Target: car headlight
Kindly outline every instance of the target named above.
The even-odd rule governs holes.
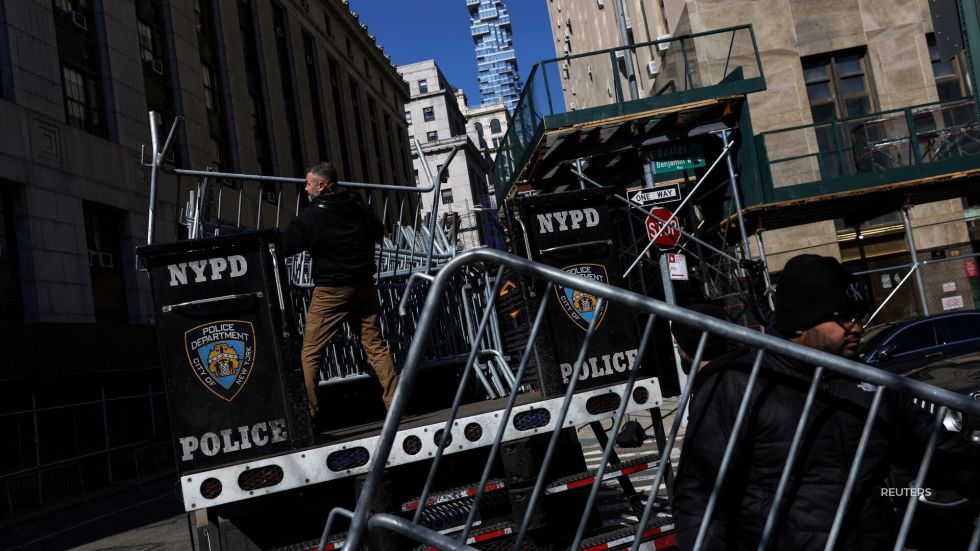
[[[943,420],[943,424],[948,431],[955,432],[961,432],[963,427],[963,418],[962,413],[952,410],[947,410]]]

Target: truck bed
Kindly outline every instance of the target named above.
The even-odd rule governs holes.
[[[384,423],[377,421],[346,428],[326,431],[317,436],[315,446],[287,453],[193,473],[182,473],[180,480],[185,510],[191,511],[362,474],[368,472]],[[391,467],[427,460],[436,455],[449,411],[440,410],[408,417],[400,424],[385,465]],[[493,445],[506,404],[506,398],[462,405],[450,432],[452,445],[445,448],[444,455]],[[509,418],[501,441],[510,441],[556,430],[564,396],[545,399],[536,393],[520,394]],[[572,397],[563,426],[580,426],[613,416],[619,406],[625,383],[579,392]],[[637,380],[626,407],[628,413],[661,406],[662,396],[657,377]]]

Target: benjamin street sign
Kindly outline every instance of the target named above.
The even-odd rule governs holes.
[[[701,144],[697,142],[679,142],[679,143],[656,147],[653,151],[654,164],[654,170],[657,175],[702,167],[706,165]]]
[[[649,206],[676,202],[681,200],[681,195],[678,183],[665,186],[631,191],[627,191],[627,196],[628,200],[635,204],[642,206]]]

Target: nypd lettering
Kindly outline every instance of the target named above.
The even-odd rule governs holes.
[[[636,348],[626,351],[594,357],[587,358],[581,367],[578,377],[578,381],[593,380],[619,373],[625,372],[632,368],[635,363],[638,352]],[[561,363],[560,367],[564,383],[568,384],[574,370],[574,364]]]
[[[255,355],[255,331],[251,322],[230,320],[212,322],[193,328],[185,333],[185,351],[191,367],[198,379],[206,388],[217,396],[227,401],[232,401],[242,389],[252,371]]]
[[[245,258],[239,254],[226,257],[219,257],[172,264],[167,266],[170,279],[169,283],[171,287],[190,283],[200,283],[210,280],[222,280],[226,274],[229,278],[240,277],[246,273],[248,266]]]
[[[565,231],[577,229],[594,227],[599,224],[599,216],[598,211],[594,208],[587,208],[583,209],[575,209],[539,214],[536,217],[540,234],[552,233],[559,231]]]
[[[595,295],[560,285],[556,285],[555,290],[557,300],[565,313],[577,327],[583,331],[587,331],[589,324],[593,318],[598,317],[595,324],[597,330],[607,310],[608,303],[604,302],[599,309],[599,299]],[[577,264],[564,267],[561,269],[567,273],[602,283],[608,283],[608,274],[605,266],[598,264]]]
[[[265,422],[223,429],[216,432],[207,432],[200,436],[187,436],[179,438],[182,454],[181,461],[192,461],[201,455],[211,457],[222,454],[245,450],[255,447],[261,447],[287,440],[286,420],[281,418]]]

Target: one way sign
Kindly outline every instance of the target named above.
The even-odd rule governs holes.
[[[630,202],[642,206],[649,206],[676,202],[681,200],[681,195],[678,183],[666,186],[631,191],[627,191],[627,197]]]

